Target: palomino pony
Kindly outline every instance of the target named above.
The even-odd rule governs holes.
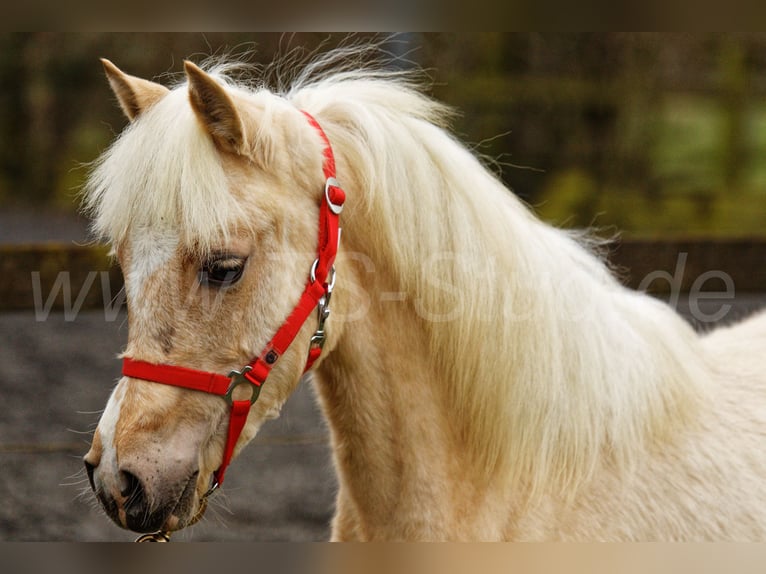
[[[200,519],[229,462],[280,409],[307,369],[329,424],[339,485],[331,536],[338,540],[766,540],[766,314],[701,336],[662,302],[622,287],[582,238],[541,223],[444,127],[449,111],[422,94],[404,74],[341,67],[313,78],[308,73],[281,93],[238,85],[221,69],[204,70],[187,61],[185,82],[172,89],[125,74],[104,60],[108,80],[131,123],[95,166],[84,196],[97,232],[111,243],[124,273],[130,323],[122,377],[109,399],[85,459],[91,485],[108,515],[120,526],[140,532],[178,530]]]

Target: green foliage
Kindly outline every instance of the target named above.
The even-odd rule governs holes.
[[[648,161],[644,181],[615,180],[601,187],[587,165],[557,171],[547,177],[536,204],[538,215],[558,225],[577,226],[605,226],[638,235],[763,235],[766,218],[766,166],[758,158],[766,158],[766,103],[746,114],[748,125],[746,147],[749,153],[738,159],[738,185],[727,183],[725,120],[721,109],[714,100],[689,96],[673,98],[658,108],[658,116],[651,121],[655,128],[654,145],[647,151]]]

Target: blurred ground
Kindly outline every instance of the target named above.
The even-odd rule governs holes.
[[[119,378],[120,365],[115,356],[125,344],[127,333],[124,314],[109,322],[102,311],[81,312],[74,321],[66,321],[62,314],[53,313],[44,321],[36,321],[34,312],[0,313],[0,390],[3,400],[0,423],[0,541],[130,541],[136,536],[113,525],[94,505],[82,468],[81,457],[87,450],[90,435],[113,384]],[[332,469],[326,431],[309,384],[303,381],[278,420],[268,423],[227,474],[226,487],[214,498],[204,522],[175,535],[174,539],[201,541],[316,541],[328,539],[336,485]],[[75,218],[31,211],[0,212],[0,242],[63,241],[85,241],[85,223]],[[728,323],[766,305],[766,294],[739,294],[722,320]],[[721,301],[702,302],[701,310],[711,314],[720,308]],[[689,316],[688,300],[679,300],[679,312]]]

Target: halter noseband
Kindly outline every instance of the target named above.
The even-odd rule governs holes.
[[[274,366],[287,349],[315,308],[318,308],[318,327],[312,337],[304,372],[308,370],[320,355],[325,339],[324,323],[329,314],[329,301],[335,281],[334,263],[340,238],[339,218],[345,199],[345,194],[335,176],[336,172],[334,156],[329,140],[318,122],[307,112],[303,111],[309,122],[319,133],[325,145],[323,153],[323,171],[325,179],[324,197],[320,206],[318,255],[311,268],[309,280],[297,305],[260,354],[241,369],[231,371],[228,376],[169,364],[156,364],[124,357],[122,374],[128,377],[205,392],[220,396],[230,405],[230,417],[226,443],[221,466],[215,472],[212,486],[205,496],[210,494],[223,483],[225,471],[231,460],[235,446],[246,422],[250,408],[259,396],[261,388]],[[233,400],[234,389],[242,385],[248,385],[251,390],[250,400]]]

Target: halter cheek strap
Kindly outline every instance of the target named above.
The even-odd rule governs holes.
[[[314,310],[318,308],[318,328],[312,337],[304,372],[309,369],[320,355],[325,338],[324,323],[329,314],[329,303],[335,281],[334,263],[340,238],[339,217],[346,197],[336,178],[335,160],[329,140],[318,122],[308,112],[302,111],[308,121],[319,133],[324,143],[323,171],[325,179],[324,193],[319,212],[319,232],[317,257],[312,266],[307,284],[296,306],[260,354],[238,371],[231,371],[228,376],[175,365],[149,363],[127,357],[123,359],[122,374],[127,377],[195,390],[220,396],[230,405],[230,417],[222,463],[214,475],[214,482],[209,494],[223,483],[225,472],[231,460],[237,442],[247,420],[250,408],[259,396],[261,388],[274,366],[293,341],[302,327]],[[240,386],[248,386],[252,392],[248,400],[233,400],[234,390]]]

